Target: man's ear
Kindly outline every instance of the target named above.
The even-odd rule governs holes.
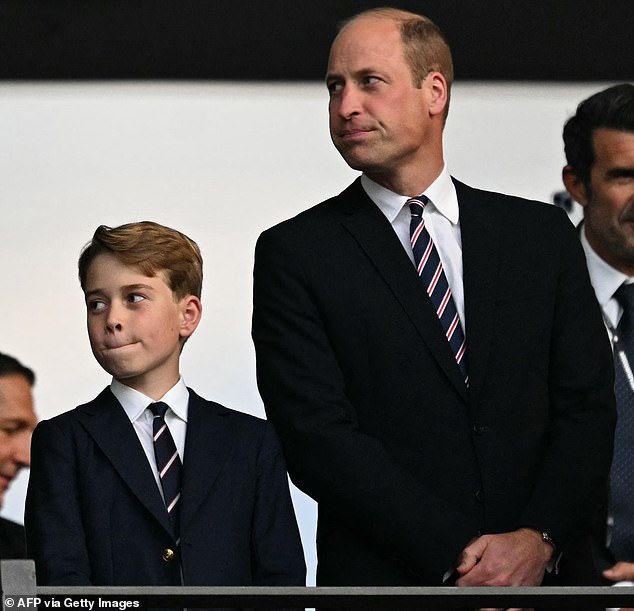
[[[192,295],[187,295],[181,299],[179,303],[181,315],[180,337],[185,338],[191,336],[197,327],[202,317],[202,305],[200,299]]]
[[[566,189],[573,199],[581,205],[585,207],[588,203],[588,195],[585,183],[579,178],[570,165],[566,165],[562,171],[562,180]]]
[[[440,115],[444,116],[448,101],[448,89],[445,77],[439,72],[431,72],[426,76],[425,80],[428,84],[430,93],[430,101],[429,112],[433,115]]]

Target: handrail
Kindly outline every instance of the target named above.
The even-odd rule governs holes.
[[[298,608],[322,607],[348,609],[378,609],[439,607],[449,609],[461,607],[482,608],[536,607],[558,609],[575,609],[581,604],[608,607],[634,607],[634,588],[601,586],[557,587],[288,587],[207,587],[157,586],[153,587],[57,586],[36,586],[33,561],[4,561],[0,562],[3,605],[5,611],[40,608],[83,609],[94,611],[109,608],[132,610],[145,607],[216,608],[226,607],[277,608]],[[60,604],[48,603],[44,601],[54,601]]]

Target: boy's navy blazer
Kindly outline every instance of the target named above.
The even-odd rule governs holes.
[[[29,556],[35,558],[38,584],[54,585],[305,585],[305,565],[281,450],[272,428],[267,422],[203,399],[191,390],[183,466],[180,551],[176,545],[165,507],[146,456],[128,417],[108,387],[95,400],[38,425],[32,440],[32,464],[25,518]]]

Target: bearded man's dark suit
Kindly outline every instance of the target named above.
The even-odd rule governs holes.
[[[26,558],[26,550],[24,526],[4,518],[0,518],[0,559],[19,559]]]
[[[601,507],[610,463],[615,416],[611,354],[579,242],[565,214],[555,207],[471,188],[456,181],[462,243],[469,388],[462,381],[435,313],[412,264],[389,222],[356,181],[343,193],[261,234],[256,248],[253,329],[259,386],[268,416],[279,432],[293,482],[318,502],[318,585],[437,585],[469,541],[480,533],[500,533],[527,526],[548,532],[563,552],[583,541],[591,519]],[[573,556],[583,566],[586,557]]]
[[[25,519],[29,557],[34,557],[39,585],[305,585],[305,564],[291,501],[281,449],[270,424],[203,399],[190,390],[181,493],[180,548],[176,544],[168,515],[142,446],[123,408],[108,387],[93,401],[38,425],[32,439],[31,474],[27,496]]]

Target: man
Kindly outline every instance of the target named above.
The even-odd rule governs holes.
[[[634,389],[631,369],[634,365],[634,334],[630,329],[634,315],[634,183],[634,84],[623,84],[611,87],[593,95],[579,104],[576,114],[566,122],[563,133],[567,163],[562,174],[567,191],[583,208],[584,217],[580,230],[581,243],[585,252],[591,280],[614,348],[616,379],[615,386],[618,414],[610,487],[611,493],[607,535],[600,543],[600,562],[605,568],[603,576],[610,581],[634,580],[634,428]]]
[[[4,495],[11,482],[23,467],[28,467],[30,463],[30,444],[31,434],[37,422],[33,406],[32,387],[36,378],[33,371],[23,365],[13,357],[0,353],[0,507],[4,500]],[[26,558],[24,530],[22,526],[4,518],[0,518],[0,559]]]
[[[425,17],[390,8],[364,12],[345,24],[332,44],[327,73],[331,138],[347,163],[364,174],[339,195],[263,233],[256,248],[253,328],[259,388],[269,417],[279,431],[293,482],[318,502],[318,585],[435,585],[445,583],[464,585],[539,585],[549,563],[564,552],[559,568],[564,573],[571,548],[579,546],[598,507],[609,466],[614,414],[609,348],[576,235],[564,213],[554,207],[476,190],[451,179],[444,164],[442,138],[452,78],[451,53],[438,28]]]

